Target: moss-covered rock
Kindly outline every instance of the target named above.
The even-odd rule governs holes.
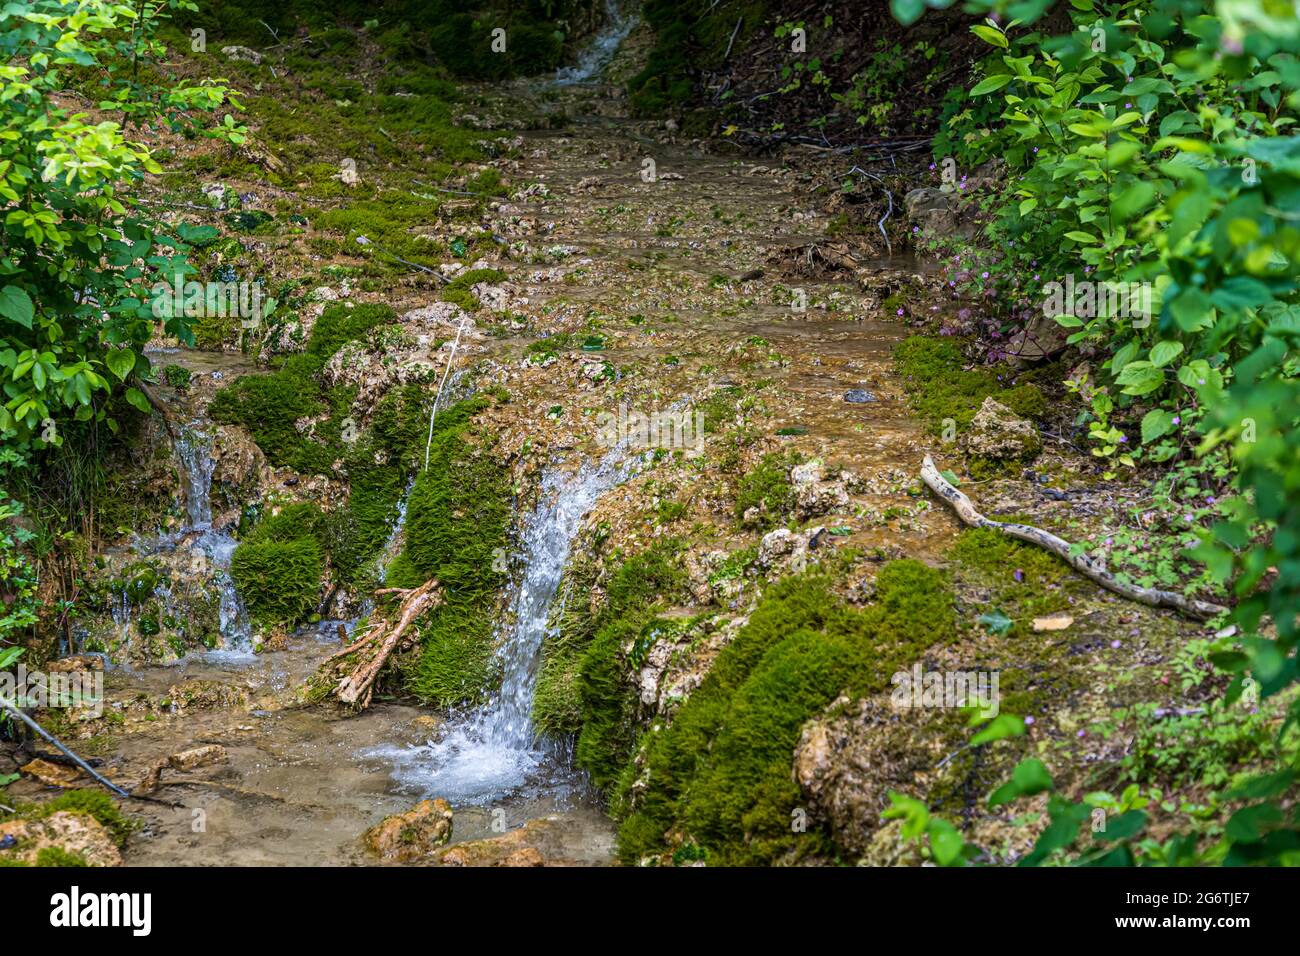
[[[304,503],[286,506],[277,513],[264,518],[235,550],[231,560],[231,575],[253,621],[266,626],[292,626],[301,622],[313,613],[319,601],[324,578],[326,554],[320,538],[326,522],[324,514],[313,504]]]
[[[472,431],[472,418],[490,399],[478,397],[456,404],[436,417],[428,465],[418,476],[410,492],[402,574],[424,580],[435,577],[442,586],[444,602],[420,623],[420,653],[404,670],[405,688],[424,700],[445,707],[481,699],[493,682],[492,657],[495,613],[501,587],[505,580],[503,557],[510,545],[511,491],[509,474],[484,436]]]
[[[735,639],[723,649],[703,682],[668,724],[660,720],[642,739],[643,746],[624,772],[617,807],[626,814],[620,829],[619,852],[625,863],[671,853],[673,843],[689,843],[711,861],[726,863],[768,863],[794,855],[834,851],[826,833],[795,833],[790,824],[801,794],[791,775],[791,756],[804,724],[842,693],[861,694],[885,688],[892,673],[916,659],[930,644],[952,638],[955,627],[951,593],[942,574],[918,562],[906,560],[886,564],[877,577],[877,601],[863,612],[846,608],[832,595],[828,579],[814,574],[787,578],[771,587]]]

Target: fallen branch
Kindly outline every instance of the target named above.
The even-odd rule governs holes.
[[[966,495],[958,490],[940,474],[930,456],[925,455],[920,476],[927,486],[950,505],[964,523],[970,526],[995,529],[1009,536],[1041,547],[1065,561],[1077,571],[1096,583],[1128,599],[1154,607],[1170,607],[1196,619],[1204,620],[1225,612],[1227,608],[1211,603],[1191,599],[1177,593],[1153,588],[1145,588],[1121,582],[1099,562],[1084,554],[1073,554],[1070,543],[1048,532],[1026,524],[994,521],[982,515]]]
[[[368,707],[371,701],[374,683],[392,652],[397,648],[410,627],[423,613],[439,605],[443,599],[437,580],[431,580],[417,588],[411,589],[388,588],[377,591],[375,595],[398,594],[402,599],[393,620],[376,618],[357,641],[337,652],[325,661],[313,682],[328,685],[329,691],[342,703],[362,709]]]
[[[9,711],[30,728],[55,747],[78,767],[116,795],[127,800],[132,796],[124,790],[101,775],[85,761],[74,753],[65,745],[46,730],[19,707],[16,702],[0,691],[0,706]]]

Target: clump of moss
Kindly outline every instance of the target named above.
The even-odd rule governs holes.
[[[310,537],[285,542],[243,543],[236,549],[231,562],[231,575],[252,619],[260,623],[291,625],[306,619],[314,610],[319,597],[324,572],[325,558],[319,543]]]
[[[218,392],[210,407],[210,415],[216,421],[244,426],[272,464],[308,474],[332,474],[334,462],[342,451],[337,425],[330,412],[350,406],[350,390],[336,390],[338,394],[327,395],[315,378],[325,361],[317,354],[291,355],[275,373],[242,376]],[[294,425],[299,419],[325,419],[311,434],[304,434]]]
[[[661,723],[643,737],[642,753],[624,769],[614,807],[624,814],[619,836],[619,855],[626,863],[669,852],[668,833],[678,833],[712,861],[727,864],[766,864],[807,852],[833,851],[823,834],[792,834],[791,815],[802,799],[791,777],[791,756],[802,726],[843,692],[860,695],[885,689],[892,673],[911,664],[932,644],[949,638],[956,632],[952,598],[943,574],[914,560],[887,563],[877,577],[877,602],[862,612],[845,607],[832,595],[828,578],[813,574],[788,578],[772,586],[734,640],[721,652],[704,681],[667,726]],[[629,789],[635,775],[636,793]]]
[[[423,580],[436,577],[442,587],[443,603],[420,622],[420,655],[404,669],[405,688],[423,700],[445,707],[479,700],[492,683],[493,610],[505,575],[500,560],[509,546],[511,488],[509,474],[480,435],[472,432],[472,417],[490,400],[479,396],[459,403],[436,417],[428,467],[416,479],[409,498],[403,574]]]
[[[758,508],[757,517],[752,520],[762,529],[768,529],[776,525],[793,510],[795,503],[795,493],[790,477],[790,470],[802,460],[801,456],[793,452],[765,454],[757,465],[741,478],[737,492],[734,509],[737,517],[742,518],[751,508]]]
[[[904,378],[911,405],[926,418],[932,431],[939,434],[944,419],[951,418],[959,428],[969,425],[984,399],[991,396],[1020,416],[1039,419],[1046,413],[1046,402],[1041,391],[1033,384],[1003,385],[1014,377],[1011,369],[965,369],[966,361],[958,344],[951,339],[914,336],[906,339],[894,349],[894,364]]]
[[[388,539],[410,476],[422,464],[428,412],[428,399],[418,385],[407,385],[389,392],[377,405],[367,432],[350,446],[344,459],[350,487],[348,502],[331,516],[329,543],[331,560],[342,581],[355,584]]]
[[[362,339],[371,329],[394,322],[396,318],[394,310],[387,306],[376,304],[358,304],[350,306],[344,303],[334,303],[325,308],[313,327],[307,347],[307,352],[320,358],[323,365],[347,342]]]
[[[554,735],[578,734],[578,762],[605,786],[613,784],[636,739],[632,722],[636,694],[629,679],[624,649],[643,650],[665,633],[655,611],[684,597],[687,578],[679,563],[681,543],[667,538],[618,563],[605,588],[606,600],[598,610],[583,598],[596,586],[594,562],[575,562],[566,573],[565,596],[556,629],[543,644],[541,669],[532,717],[540,732]]]
[[[989,528],[971,528],[961,532],[949,555],[960,564],[959,573],[973,584],[991,590],[992,602],[1008,613],[1016,621],[1011,634],[1023,635],[1031,618],[1068,608],[1070,595],[1087,586],[1065,562],[1041,548],[1018,541]]]
[[[278,513],[263,519],[236,549],[231,560],[231,575],[252,619],[262,624],[291,626],[307,618],[315,609],[318,602],[325,570],[325,550],[320,539],[326,520],[325,515],[312,503],[288,505]]]
[[[20,808],[20,814],[30,819],[44,819],[57,812],[64,811],[84,814],[93,817],[107,830],[114,841],[119,847],[124,845],[130,833],[136,828],[136,824],[125,816],[111,797],[102,791],[85,789],[65,791],[54,799],[38,805]]]
[[[480,283],[499,283],[506,278],[505,272],[494,269],[485,268],[481,269],[470,269],[458,276],[444,287],[441,298],[446,301],[456,304],[466,311],[473,312],[478,309],[479,303],[472,291],[473,286]]]

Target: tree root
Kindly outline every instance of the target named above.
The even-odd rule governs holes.
[[[372,699],[374,683],[391,653],[397,648],[413,622],[423,614],[441,603],[442,597],[437,580],[431,580],[417,588],[409,589],[388,588],[375,591],[376,596],[391,594],[401,595],[401,601],[394,618],[374,620],[358,640],[327,658],[314,678],[313,683],[327,688],[325,694],[334,696],[342,703],[361,709],[368,707]]]
[[[982,515],[965,494],[959,491],[940,474],[930,456],[925,455],[920,476],[930,489],[949,504],[964,523],[970,526],[995,529],[1009,536],[1041,547],[1059,557],[1081,574],[1103,587],[1128,599],[1153,607],[1169,607],[1195,619],[1204,620],[1226,612],[1227,608],[1211,603],[1191,599],[1177,593],[1153,588],[1145,588],[1121,582],[1099,562],[1083,554],[1074,555],[1068,542],[1046,531],[1024,524],[994,521]]]

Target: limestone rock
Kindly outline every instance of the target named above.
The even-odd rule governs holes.
[[[20,768],[21,772],[36,779],[47,786],[58,787],[67,787],[72,785],[82,777],[82,771],[75,767],[65,766],[57,764],[38,758],[31,761]]]
[[[794,532],[786,528],[778,528],[766,534],[761,541],[759,551],[758,562],[768,572],[797,573],[806,569],[809,559],[809,552],[817,548],[825,528],[818,526],[801,532]]]
[[[942,759],[947,738],[935,725],[934,711],[917,708],[894,709],[888,701],[862,700],[854,704],[842,696],[821,716],[806,724],[794,753],[793,776],[809,803],[810,815],[828,825],[837,843],[852,854],[866,854],[875,831],[884,824],[881,815],[890,805],[887,793],[895,791],[924,799],[937,772],[935,768]]]
[[[221,53],[226,57],[231,60],[248,62],[254,65],[260,65],[262,61],[262,54],[245,46],[237,45],[229,45],[221,48]]]
[[[523,867],[575,865],[576,861],[569,855],[568,841],[575,835],[569,832],[571,828],[563,817],[555,815],[527,821],[524,825],[499,836],[456,844],[438,852],[434,861],[436,865],[464,867]]]
[[[444,799],[423,800],[405,813],[390,816],[366,832],[363,839],[368,849],[385,861],[402,862],[414,862],[427,857],[445,844],[450,837],[452,828],[452,809]]]
[[[186,772],[203,767],[228,761],[228,753],[225,747],[218,744],[210,744],[189,749],[171,755],[168,759],[168,765],[173,769]]]
[[[907,218],[921,228],[922,234],[928,238],[941,238],[956,235],[963,235],[970,229],[960,224],[958,213],[958,193],[954,191],[946,192],[936,187],[920,187],[907,193],[904,200]]]
[[[964,450],[968,456],[1000,460],[1030,460],[1042,450],[1042,441],[1037,429],[1032,422],[1021,418],[991,397],[986,397],[963,438]]]
[[[109,832],[93,816],[73,811],[58,811],[43,819],[37,820],[16,819],[0,824],[0,841],[11,836],[18,844],[10,850],[0,850],[0,859],[34,864],[40,851],[52,847],[78,854],[91,866],[121,866],[121,855]]]
[[[826,480],[823,462],[818,458],[792,468],[790,476],[796,499],[796,511],[799,518],[805,520],[848,507],[849,497],[845,481],[842,476],[832,480]]]

